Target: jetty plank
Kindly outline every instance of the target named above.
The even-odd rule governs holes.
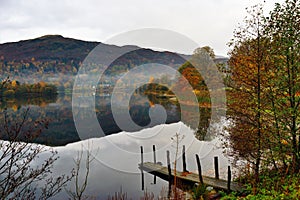
[[[168,168],[164,166],[150,162],[146,162],[142,164],[144,165],[139,164],[139,167],[143,169],[143,170],[167,180],[168,174]],[[215,188],[227,190],[228,186],[228,182],[227,180],[217,179],[211,177],[203,176],[203,180],[204,184],[211,186]],[[195,173],[189,173],[177,172],[177,179],[181,180],[185,182],[193,184],[198,183],[200,184],[199,177],[199,175]],[[242,192],[245,188],[239,184],[235,182],[231,182],[230,187],[231,191]],[[174,177],[174,170],[172,170],[172,177]]]

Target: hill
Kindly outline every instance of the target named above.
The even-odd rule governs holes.
[[[44,63],[46,62],[51,63],[55,62],[56,65],[63,64],[72,64],[77,68],[80,62],[82,62],[91,51],[97,46],[100,51],[101,60],[104,62],[110,58],[121,54],[124,52],[132,51],[121,58],[115,61],[113,65],[128,65],[125,63],[136,64],[154,62],[158,62],[164,64],[180,64],[185,60],[173,52],[160,52],[149,49],[140,48],[136,46],[120,46],[110,45],[98,42],[89,42],[70,38],[66,38],[60,35],[47,35],[38,38],[16,42],[0,44],[0,59],[5,65],[3,67],[9,63],[29,63],[30,65],[40,63]]]
[[[80,60],[84,59],[89,52],[100,43],[96,42],[88,42],[69,38],[65,38],[59,35],[47,35],[38,38],[16,42],[0,44],[0,57],[5,61],[31,61],[32,57],[36,60],[42,61],[59,60]]]
[[[189,56],[166,51],[162,52],[130,45],[122,46],[110,45],[98,42],[92,42],[79,40],[70,38],[66,38],[60,35],[46,35],[38,38],[8,43],[0,44],[0,69],[1,79],[8,76],[13,80],[17,80],[22,83],[36,83],[42,81],[56,85],[60,90],[71,89],[73,84],[73,80],[72,76],[76,75],[81,64],[93,49],[97,46],[97,65],[109,66],[105,73],[107,76],[121,74],[136,66],[149,63],[157,63],[170,66],[177,70],[191,57]],[[227,59],[217,57],[215,61],[225,63]]]

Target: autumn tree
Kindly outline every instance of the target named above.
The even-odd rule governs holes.
[[[299,131],[300,127],[300,81],[299,83],[300,77],[300,0],[287,0],[281,5],[277,3],[267,20],[267,24],[266,31],[272,43],[272,48],[270,48],[270,59],[272,61],[275,68],[268,73],[273,73],[273,77],[270,82],[273,88],[269,93],[269,97],[272,103],[272,114],[274,121],[274,126],[276,129],[276,139],[279,152],[282,161],[286,167],[286,163],[291,162],[292,166],[294,172],[299,172],[300,168],[300,135]],[[290,154],[293,160],[287,159]]]
[[[234,123],[229,129],[230,135],[230,139],[233,149],[233,153],[248,160],[252,164],[255,173],[256,183],[259,182],[259,175],[262,156],[262,152],[265,147],[265,132],[263,111],[265,95],[263,88],[263,83],[266,78],[265,70],[268,66],[266,55],[268,44],[268,40],[264,34],[264,22],[262,6],[258,5],[247,10],[249,15],[245,20],[245,25],[235,31],[234,39],[231,44],[233,48],[230,53],[229,67],[232,72],[231,79],[229,83],[228,99],[229,119]]]
[[[205,46],[195,49],[190,61],[186,61],[178,70],[184,78],[186,78],[192,87],[196,90],[203,90],[201,91],[207,90],[207,85],[206,87],[205,81],[202,75],[200,73],[202,72],[198,69],[201,65],[204,71],[209,69],[206,69],[210,66],[202,66],[206,64],[202,62],[206,59],[201,59],[204,57],[208,55],[212,59],[216,58],[214,52],[212,48],[208,46]],[[197,67],[193,66],[193,64],[197,64]],[[182,89],[187,89],[183,87]]]
[[[189,89],[185,83],[184,78],[189,82],[189,86],[193,87],[193,91],[196,96],[198,100],[198,105],[201,112],[201,115],[198,127],[197,126],[196,137],[201,140],[210,140],[207,133],[209,125],[212,121],[211,116],[212,113],[211,108],[212,103],[211,96],[216,97],[221,90],[219,83],[220,78],[218,75],[217,69],[214,65],[214,53],[212,48],[205,46],[207,47],[201,47],[196,49],[190,59],[181,66],[178,71],[179,71],[181,75],[178,79],[177,87],[183,90]],[[192,99],[191,97],[186,97],[187,100]],[[211,84],[209,89],[207,84]]]
[[[283,168],[285,172],[291,166],[294,173],[299,172],[300,160],[300,140],[299,136],[300,120],[300,99],[299,95],[300,85],[300,44],[299,40],[300,26],[300,0],[286,0],[284,4],[277,4],[268,18],[263,15],[261,6],[256,6],[250,13],[250,18],[246,18],[246,26],[235,33],[235,38],[232,43],[233,49],[231,50],[229,64],[232,74],[228,83],[230,87],[228,91],[229,117],[233,122],[231,127],[229,128],[231,144],[233,149],[233,153],[246,159],[253,164],[257,183],[261,166],[267,169],[271,166],[278,171]]]

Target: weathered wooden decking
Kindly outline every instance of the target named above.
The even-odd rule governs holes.
[[[159,177],[163,179],[168,180],[168,168],[151,162],[146,162],[142,164],[139,164],[139,168]],[[212,178],[212,177],[203,176],[203,180],[204,184],[211,186],[215,188],[227,190],[227,181],[225,180]],[[190,173],[177,172],[177,179],[190,184],[200,183],[199,179],[199,175],[195,173]],[[230,187],[231,191],[242,192],[244,188],[240,185],[238,183],[232,182],[231,182]],[[174,170],[172,170],[172,178],[174,178]]]

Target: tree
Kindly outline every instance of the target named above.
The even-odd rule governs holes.
[[[213,59],[215,59],[215,54],[213,49],[209,46],[203,46],[205,47],[198,48],[194,50],[194,54],[198,54],[203,52],[204,51]]]
[[[228,83],[230,87],[228,91],[229,113],[229,117],[233,123],[229,130],[234,154],[241,156],[254,164],[256,182],[259,182],[258,177],[261,166],[268,168],[272,165],[278,171],[283,168],[285,172],[291,165],[293,173],[298,173],[300,166],[300,138],[299,134],[300,124],[300,98],[299,94],[300,88],[300,40],[299,36],[300,30],[300,0],[286,0],[284,4],[277,4],[268,18],[263,15],[261,6],[256,6],[249,18],[246,19],[246,26],[235,33],[235,40],[232,42],[233,48],[230,53],[229,64],[232,74]]]
[[[265,96],[263,89],[262,83],[266,78],[266,74],[263,72],[268,65],[265,55],[267,51],[268,41],[264,34],[264,22],[262,6],[261,5],[257,5],[248,10],[249,17],[245,19],[245,25],[241,27],[235,32],[234,39],[231,44],[233,48],[229,54],[230,54],[229,66],[232,72],[229,88],[228,97],[229,118],[234,124],[229,128],[230,138],[234,152],[233,153],[246,159],[253,164],[254,167],[256,183],[259,183],[259,175],[262,156],[263,145],[265,140],[265,130],[263,124],[263,119],[264,117],[262,111],[264,103],[263,100]]]
[[[6,84],[9,83],[10,83],[9,77],[8,77],[4,79],[3,79],[0,84],[0,101],[3,95],[3,91],[4,93],[3,89],[4,90]]]
[[[280,148],[281,153],[288,154],[292,153],[292,166],[295,173],[299,172],[300,168],[300,136],[299,132],[300,126],[300,98],[299,94],[300,88],[300,35],[300,0],[286,0],[284,4],[277,4],[267,20],[268,25],[266,31],[272,42],[272,47],[270,51],[270,55],[274,65],[276,66],[276,70],[273,70],[274,78],[272,82],[273,87],[272,96],[272,110],[277,129],[279,129],[277,136],[278,145],[283,146],[282,141],[286,141],[284,145],[286,148]]]
[[[172,138],[171,136],[171,140],[175,143],[174,146],[175,150],[174,167],[174,199],[178,199],[180,197],[178,197],[177,180],[177,162],[179,150],[179,145],[183,140],[185,136],[184,135],[180,135],[180,134],[176,132],[176,133]]]
[[[6,137],[5,141],[0,141],[0,147],[1,151],[0,158],[0,193],[1,199],[48,199],[58,194],[66,183],[71,180],[73,174],[69,176],[63,175],[56,177],[52,177],[51,172],[54,162],[58,159],[57,152],[50,148],[41,145],[30,143],[36,136],[40,134],[43,128],[47,128],[48,124],[45,120],[36,121],[32,124],[28,123],[27,120],[29,109],[27,109],[20,118],[20,121],[14,117],[9,117],[5,111],[4,116],[1,132],[0,130],[1,135]],[[50,155],[44,159],[42,163],[38,164],[38,157],[46,152]],[[26,140],[25,142],[21,142],[21,140]]]
[[[69,197],[73,200],[79,200],[86,199],[90,199],[90,197],[86,195],[84,195],[86,188],[88,184],[88,179],[90,171],[90,164],[94,161],[95,157],[95,156],[92,155],[92,152],[90,148],[90,143],[88,143],[88,147],[86,151],[85,168],[85,173],[81,168],[83,153],[83,145],[80,152],[78,152],[77,158],[74,159],[75,167],[74,173],[75,179],[75,188],[74,190],[70,189],[66,189],[66,191]],[[80,180],[80,174],[83,173],[83,178],[84,179]]]
[[[200,73],[198,68],[201,68],[207,72],[209,71],[207,63],[202,63],[206,60],[205,56],[210,55],[208,56],[214,59],[215,55],[212,48],[208,46],[207,46],[195,49],[190,61],[185,62],[178,70],[183,76],[184,78],[188,80],[193,89],[200,90],[207,90],[207,87],[205,83],[204,79]],[[193,65],[193,64],[197,65],[197,70]],[[179,83],[177,84],[182,84],[180,83],[182,79],[179,79]],[[187,89],[183,87],[182,87],[182,89]]]

